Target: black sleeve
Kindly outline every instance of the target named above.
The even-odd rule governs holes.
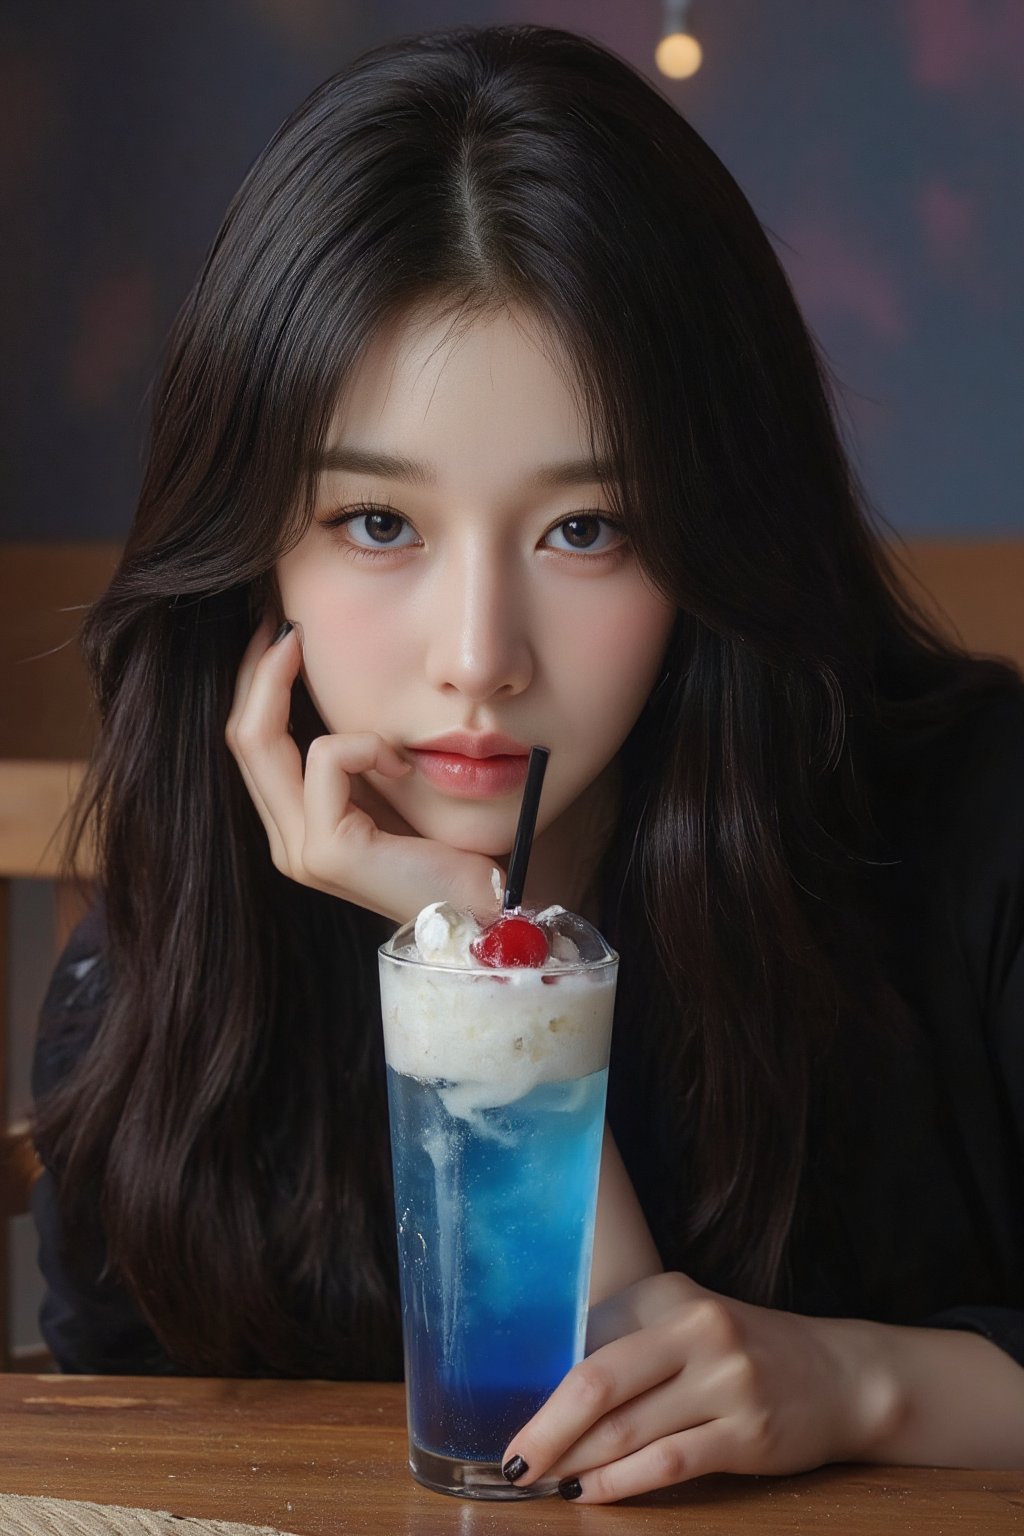
[[[1010,1129],[1018,1189],[1024,1188],[1024,692],[1018,691],[977,734],[974,772],[969,776],[961,799],[957,855],[951,866],[948,902],[958,912],[957,939],[976,996],[982,1000],[986,1047],[1001,1097],[998,1110]],[[1007,1305],[976,1305],[966,1296],[962,1303],[922,1320],[925,1326],[978,1331],[1024,1366],[1024,1275],[1018,1277],[1016,1294],[1005,1298]],[[1024,1207],[1006,1213],[1024,1246]]]
[[[39,1265],[46,1285],[39,1315],[42,1335],[61,1372],[95,1374],[169,1374],[174,1368],[125,1289],[106,1275],[106,1250],[95,1196],[76,1224],[73,1251],[66,1242],[58,1184],[47,1146],[37,1148],[44,1166],[32,1192],[32,1210],[39,1242]],[[37,1103],[68,1076],[87,1052],[102,1019],[106,990],[102,909],[97,908],[76,928],[59,960],[42,1009],[32,1069],[32,1092]]]
[[[999,934],[992,939],[991,946],[997,966],[1005,975],[991,1013],[990,1048],[1005,1090],[1015,1134],[1019,1166],[1024,1169],[1024,937],[1020,936],[1024,921],[1024,884],[1021,880],[1014,900],[1006,910],[1006,926],[1018,934],[1012,960],[1005,968],[999,966],[1000,955]],[[1003,1349],[1024,1368],[1024,1292],[1023,1288],[1013,1306],[959,1305],[925,1319],[925,1326],[967,1330],[979,1333]],[[1024,1209],[1017,1213],[1017,1221],[1024,1225]]]

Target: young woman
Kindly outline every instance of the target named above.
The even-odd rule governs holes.
[[[555,1470],[567,1497],[608,1501],[710,1471],[789,1472],[838,1458],[1024,1467],[1024,691],[1010,668],[971,659],[936,635],[905,593],[868,521],[839,444],[821,367],[769,242],[727,171],[680,116],[619,60],[565,32],[510,27],[436,35],[377,50],[322,87],[282,129],[247,177],[176,327],[156,402],[146,482],[119,572],[85,627],[103,726],[82,813],[99,827],[103,901],[72,941],[47,997],[36,1065],[45,1335],[64,1369],[399,1377],[401,1368],[375,949],[396,923],[440,897],[485,913],[516,822],[524,747],[539,740],[552,749],[526,902],[560,901],[591,916],[623,955],[588,1354],[508,1448],[509,1473],[524,1485]]]

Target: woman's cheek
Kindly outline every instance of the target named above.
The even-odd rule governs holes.
[[[590,613],[577,615],[572,623],[565,625],[560,652],[567,665],[567,673],[574,679],[571,707],[584,732],[618,737],[618,746],[626,738],[661,674],[677,610],[638,579],[631,582],[616,594],[617,599]]]
[[[303,672],[312,699],[330,731],[381,729],[377,716],[383,703],[393,696],[397,681],[407,670],[404,660],[408,648],[402,632],[400,611],[363,590],[360,585],[308,583],[295,583],[289,617],[302,626]]]

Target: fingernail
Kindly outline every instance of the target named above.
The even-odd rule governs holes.
[[[575,1478],[562,1480],[558,1485],[557,1490],[559,1495],[565,1500],[573,1500],[579,1498],[582,1493],[582,1488],[579,1479]]]
[[[520,1455],[516,1454],[503,1465],[501,1470],[503,1476],[509,1483],[513,1483],[528,1472],[528,1465]]]
[[[280,627],[274,637],[272,644],[277,644],[282,640],[290,633],[294,626],[290,621],[285,620]]]

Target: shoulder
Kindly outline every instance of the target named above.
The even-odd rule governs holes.
[[[57,962],[41,1007],[32,1076],[33,1097],[38,1101],[69,1074],[91,1044],[102,1018],[109,994],[110,985],[105,914],[102,900],[98,900],[73,931]]]
[[[962,873],[996,872],[992,865],[1003,865],[1009,873],[1021,874],[1019,858],[1024,849],[1024,683],[1008,683],[1004,689],[974,700],[966,700],[950,720],[891,766],[885,795],[891,808],[890,832],[896,843],[911,844],[917,857],[937,869],[955,867]]]
[[[888,900],[888,948],[910,958],[915,975],[927,970],[932,986],[951,986],[962,975],[984,1018],[1006,1004],[1008,978],[1019,963],[1024,938],[1024,685],[1018,684],[966,703],[946,725],[891,766],[883,804],[887,850],[892,857],[882,876]]]
[[[929,777],[932,809],[922,808],[943,867],[935,872],[949,908],[960,915],[962,929],[973,933],[976,943],[990,946],[997,937],[1003,945],[1019,946],[1024,928],[1024,686],[1018,686],[968,712],[937,750]]]
[[[1024,766],[1024,683],[1017,683],[965,710],[936,750],[936,766],[944,775],[983,792],[986,798],[976,807],[979,811],[1003,809],[1019,804]]]

